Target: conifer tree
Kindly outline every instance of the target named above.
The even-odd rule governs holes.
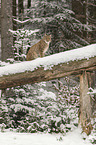
[[[76,19],[73,11],[69,9],[69,6],[67,1],[65,0],[57,1],[45,0],[47,1],[40,0],[42,1],[33,1],[32,3],[32,7],[29,9],[28,10],[26,14],[29,18],[30,17],[31,24],[29,27],[32,29],[40,28],[40,34],[44,35],[44,33],[51,33],[52,35],[52,40],[50,48],[49,53],[55,53],[70,49],[79,47],[85,45],[89,44],[88,43],[83,37],[83,31],[91,31],[91,26],[87,26],[86,24],[82,24],[79,20]]]

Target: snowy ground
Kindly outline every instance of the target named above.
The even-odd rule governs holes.
[[[82,139],[82,135],[80,133],[80,129],[75,129],[74,131],[69,133],[65,136],[54,134],[34,133],[35,134],[28,133],[30,134],[25,133],[21,133],[9,132],[3,132],[5,133],[0,132],[0,145],[91,145],[91,143],[89,143],[89,142]],[[61,140],[61,141],[58,140],[62,139]]]

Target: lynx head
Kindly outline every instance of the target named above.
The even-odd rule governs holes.
[[[45,34],[43,38],[43,40],[49,43],[50,41],[51,43],[51,35],[47,35]]]

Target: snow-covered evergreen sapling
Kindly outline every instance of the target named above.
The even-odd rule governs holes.
[[[14,59],[18,61],[20,60],[21,61],[25,60],[26,56],[26,52],[29,46],[30,48],[31,46],[31,38],[34,38],[34,35],[37,34],[35,33],[39,31],[39,29],[33,30],[27,30],[23,28],[24,29],[19,29],[15,31],[11,30],[9,30],[13,35],[16,39],[13,46],[15,58]]]

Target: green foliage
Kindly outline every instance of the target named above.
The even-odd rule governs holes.
[[[45,90],[46,86],[46,85],[45,81],[44,83],[36,84],[34,86],[28,85],[23,86],[22,88],[18,87],[14,89],[7,89],[7,90],[5,94],[7,94],[1,99],[3,103],[4,101],[5,99],[6,101],[7,102],[2,104],[1,108],[2,116],[1,124],[4,123],[6,124],[6,128],[14,128],[19,132],[31,132],[31,133],[36,132],[38,131],[43,132],[45,131],[50,133],[53,132],[58,133],[60,132],[65,133],[72,129],[78,125],[78,117],[77,113],[78,111],[78,107],[76,104],[76,100],[78,101],[78,95],[75,90],[78,90],[78,88],[73,88],[71,89],[75,91],[69,91],[67,86],[63,86],[65,89],[63,93],[67,95],[63,96],[59,94],[59,96],[57,96],[53,93],[49,91]],[[7,112],[4,111],[4,106],[6,106],[7,110]],[[73,100],[75,100],[70,102],[70,99],[68,98],[73,98]]]

